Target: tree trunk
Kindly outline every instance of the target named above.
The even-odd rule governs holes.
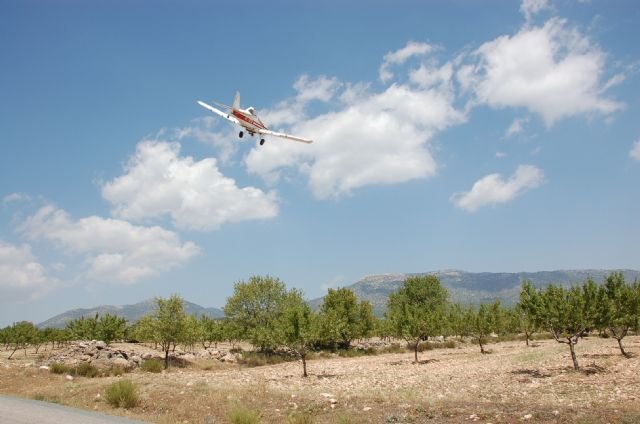
[[[578,363],[577,358],[575,351],[575,344],[570,338],[569,340],[569,345],[572,359],[574,366],[574,370],[578,371],[580,368]]]
[[[20,347],[16,347],[8,358],[10,360],[15,353],[19,348]]]
[[[308,377],[307,373],[306,360],[306,353],[303,353],[301,356],[303,367],[303,377]]]
[[[169,363],[169,351],[168,347],[165,351],[165,355],[164,366],[165,370],[168,369]]]
[[[625,351],[622,342],[622,337],[618,338],[616,337],[620,349],[623,356],[625,356],[625,358],[629,358],[631,357],[630,354]]]
[[[418,355],[419,339],[415,342],[414,351],[415,363],[418,363]]]
[[[482,354],[486,354],[487,353],[484,349],[482,341],[482,338],[480,337],[478,337],[478,340],[481,351]]]
[[[529,333],[526,329],[525,331],[525,335],[526,345],[528,348],[529,344]]]

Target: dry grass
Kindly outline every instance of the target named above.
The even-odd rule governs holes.
[[[254,411],[262,423],[309,423],[428,422],[449,423],[468,422],[629,423],[640,422],[640,337],[625,338],[626,346],[637,355],[630,359],[622,358],[614,341],[595,337],[580,341],[576,348],[584,372],[572,371],[568,349],[552,340],[536,341],[536,347],[525,347],[524,342],[503,342],[492,345],[492,355],[481,355],[477,345],[463,344],[454,349],[436,349],[420,353],[420,364],[413,364],[413,352],[362,357],[317,359],[308,362],[309,377],[303,379],[301,363],[293,362],[251,368],[203,360],[190,367],[154,374],[138,371],[125,375],[138,387],[139,405],[129,410],[113,409],[104,399],[105,388],[123,377],[77,378],[68,382],[64,376],[40,371],[36,355],[9,361],[6,352],[0,352],[0,393],[52,401],[68,405],[161,423],[185,423],[228,422],[234,410]]]

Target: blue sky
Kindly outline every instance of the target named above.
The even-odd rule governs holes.
[[[426,271],[451,268],[473,271],[528,271],[581,268],[640,268],[640,28],[640,7],[635,1],[573,0],[475,1],[249,2],[0,1],[0,305],[0,326],[22,319],[38,322],[71,308],[130,303],[174,293],[205,306],[223,306],[235,283],[255,275],[274,275],[314,299],[331,287],[348,285],[369,274]],[[230,102],[238,89],[244,106],[253,105],[269,128],[315,139],[312,146],[271,138],[261,147],[251,138],[238,139],[236,128],[196,105],[196,100]]]

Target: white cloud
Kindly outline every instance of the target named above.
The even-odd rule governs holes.
[[[156,226],[150,227],[137,226],[125,221],[91,216],[77,220],[72,220],[66,212],[51,205],[46,205],[19,225],[18,230],[31,240],[47,240],[55,243],[70,253],[81,254],[84,258],[84,277],[97,281],[127,283],[135,283],[141,279],[153,276],[181,265],[199,253],[199,248],[192,242],[181,243],[177,234]]]
[[[435,175],[437,165],[427,145],[434,134],[465,120],[465,115],[453,107],[448,82],[435,87],[423,88],[406,85],[393,84],[380,94],[361,91],[357,96],[349,96],[350,102],[345,103],[340,110],[332,111],[298,123],[291,128],[292,132],[317,140],[312,146],[285,142],[271,143],[251,151],[245,160],[249,172],[260,175],[269,181],[276,181],[284,168],[293,168],[308,176],[310,187],[315,197],[322,199],[352,194],[352,190],[363,186],[394,184]]]
[[[496,158],[500,159],[505,157],[508,155],[504,152],[500,151],[496,151],[495,156]]]
[[[379,79],[384,83],[385,83],[392,79],[394,76],[390,69],[392,65],[400,65],[413,56],[420,56],[428,53],[432,51],[434,47],[426,43],[421,42],[409,41],[406,46],[398,50],[385,54],[382,64],[379,69]]]
[[[526,21],[530,21],[534,15],[540,12],[545,9],[549,9],[551,7],[548,0],[523,0],[520,7],[520,10],[525,17]]]
[[[636,160],[640,161],[640,140],[637,140],[632,146],[632,147],[629,153],[630,157]]]
[[[297,92],[296,101],[301,104],[305,104],[311,101],[315,100],[323,102],[327,102],[331,100],[342,84],[335,77],[329,78],[323,75],[312,80],[308,75],[301,75],[293,85]]]
[[[524,129],[524,124],[528,122],[529,118],[517,118],[513,120],[513,121],[506,131],[504,137],[508,138],[521,133]]]
[[[12,193],[2,198],[4,199],[2,199],[4,205],[7,205],[12,203],[30,201],[31,197],[28,195],[24,193]]]
[[[32,254],[30,246],[26,243],[21,246],[16,246],[0,240],[0,302],[31,300],[41,296],[58,284],[57,280],[47,275],[45,269]]]
[[[181,141],[185,139],[192,138],[201,143],[212,147],[216,149],[218,153],[218,159],[223,163],[228,163],[233,156],[237,151],[239,146],[236,128],[228,123],[211,116],[207,116],[193,120],[189,126],[175,130],[172,135],[177,139]]]
[[[543,183],[544,179],[544,175],[543,171],[536,167],[531,165],[520,165],[509,179],[505,181],[500,174],[491,174],[486,176],[475,182],[470,191],[454,194],[450,199],[458,207],[466,210],[469,212],[474,212],[478,209],[485,206],[509,202],[527,190],[537,187]]]
[[[605,54],[577,30],[568,27],[565,19],[552,18],[543,27],[525,27],[513,36],[502,36],[484,44],[471,55],[479,59],[478,64],[461,66],[457,74],[462,89],[474,93],[477,103],[483,103],[495,108],[522,107],[541,116],[549,127],[561,118],[588,113],[611,114],[623,106],[619,103],[603,96],[606,89],[622,81],[624,76],[618,75],[602,85],[601,78],[604,74]]]
[[[257,188],[249,187],[239,188],[233,179],[224,176],[218,169],[216,159],[210,158],[197,161],[190,157],[180,157],[180,144],[157,141],[143,141],[138,144],[135,155],[131,157],[125,168],[125,174],[102,185],[102,196],[113,205],[112,213],[115,217],[134,221],[169,215],[177,227],[186,229],[205,230],[215,230],[225,223],[257,219],[268,219],[278,215],[277,195],[274,191],[266,193]]]

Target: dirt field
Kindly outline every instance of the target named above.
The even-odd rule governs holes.
[[[454,423],[467,422],[490,423],[544,422],[557,423],[640,423],[640,336],[625,338],[625,345],[634,356],[627,360],[620,354],[614,339],[588,338],[579,342],[576,349],[583,372],[573,372],[568,347],[551,340],[539,341],[527,348],[523,342],[506,342],[490,345],[491,354],[481,355],[477,345],[465,344],[453,349],[437,349],[421,353],[421,364],[413,364],[412,352],[350,358],[317,359],[308,362],[309,378],[303,378],[301,364],[297,362],[251,368],[202,360],[190,368],[174,369],[162,374],[152,374],[137,370],[119,377],[77,378],[68,382],[64,375],[56,375],[38,369],[41,361],[32,353],[26,359],[20,351],[9,361],[7,351],[0,352],[0,393],[38,399],[160,423],[225,423],[233,410],[256,411],[264,423],[423,423]],[[105,387],[123,377],[134,381],[141,395],[140,405],[131,410],[114,409],[104,399]]]

